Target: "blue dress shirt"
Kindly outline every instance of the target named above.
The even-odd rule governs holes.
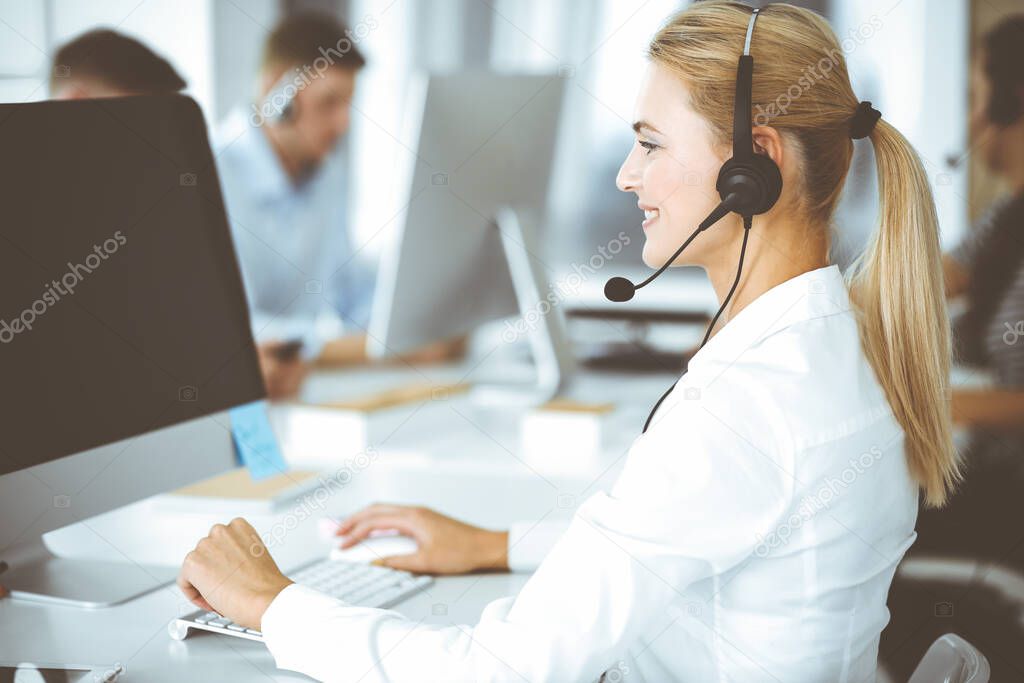
[[[311,176],[297,183],[287,175],[263,130],[251,124],[243,109],[233,111],[216,131],[213,142],[225,203],[250,307],[256,343],[297,340],[303,341],[302,357],[310,359],[319,354],[326,341],[348,333],[361,334],[367,327],[374,283],[374,273],[352,242],[348,229],[346,179],[343,150],[338,148]]]

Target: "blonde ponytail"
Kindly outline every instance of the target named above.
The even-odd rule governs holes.
[[[918,156],[902,135],[884,120],[879,120],[871,134],[878,167],[881,221],[873,241],[849,274],[851,298],[858,312],[862,347],[904,433],[908,466],[930,506],[942,506],[961,473],[952,443],[950,411],[946,392],[951,354],[935,210],[930,188]],[[790,193],[808,224],[830,226],[852,160],[853,146],[848,125],[859,104],[851,88],[843,50],[827,22],[814,11],[774,2],[762,9],[750,49],[754,59],[752,124],[773,126],[798,149],[804,167],[800,186]],[[720,144],[731,144],[733,89],[722,85],[734,81],[751,7],[734,2],[710,0],[694,4],[673,17],[654,37],[647,52],[652,60],[677,74],[686,83],[692,109],[706,120]]]
[[[851,298],[859,310],[862,345],[905,435],[905,448],[910,470],[923,490],[926,504],[937,507],[943,505],[961,473],[952,441],[950,412],[947,390],[951,358],[950,332],[945,302],[937,219],[931,189],[918,155],[902,134],[883,120],[879,120],[870,136],[876,158],[880,209],[879,224],[871,242],[849,273]]]

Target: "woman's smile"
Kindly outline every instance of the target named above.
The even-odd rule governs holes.
[[[660,214],[659,209],[645,205],[641,203],[637,203],[639,208],[644,211],[645,220],[642,222],[641,227],[646,231],[651,227],[658,218]]]

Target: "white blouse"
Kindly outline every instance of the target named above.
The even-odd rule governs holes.
[[[885,598],[897,564],[914,539],[918,495],[905,461],[902,432],[861,350],[855,319],[841,272],[834,265],[801,275],[775,287],[744,308],[692,358],[688,370],[660,408],[648,432],[635,440],[616,485],[587,499],[518,595],[490,602],[476,625],[420,625],[393,611],[354,607],[295,584],[278,594],[263,617],[261,630],[278,665],[322,680],[403,681],[596,681],[607,671],[607,681],[873,681],[880,632],[889,619]],[[510,540],[513,567],[531,565],[530,534],[518,527]],[[544,531],[537,536],[537,548],[547,545]]]

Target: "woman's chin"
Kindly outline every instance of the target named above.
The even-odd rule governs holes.
[[[655,263],[655,250],[651,246],[649,240],[645,245],[642,252],[642,260],[645,265],[651,268],[656,268],[661,266]]]
[[[642,254],[642,259],[645,265],[653,269],[660,268],[672,254],[673,252],[653,247],[649,240],[645,245]]]
[[[682,242],[664,245],[654,244],[649,238],[644,246],[641,257],[645,265],[653,269],[657,269],[663,266],[673,255]],[[704,245],[692,244],[678,257],[673,261],[672,266],[701,266],[705,252]]]

